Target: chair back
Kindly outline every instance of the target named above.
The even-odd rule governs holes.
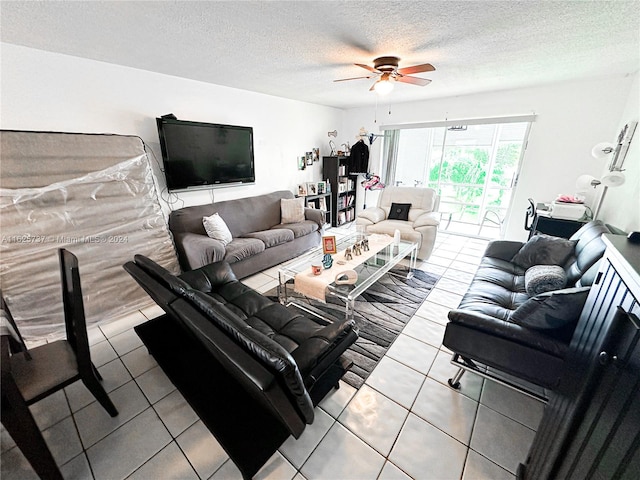
[[[409,221],[413,221],[422,214],[436,211],[439,205],[439,197],[434,189],[427,188],[388,186],[382,192],[378,200],[378,207],[382,208],[385,212],[386,216],[388,216],[392,203],[408,203],[412,205],[409,212]]]
[[[67,340],[76,354],[78,365],[79,372],[86,372],[92,369],[88,339],[87,329],[77,257],[66,249],[62,248],[59,251],[59,255],[62,290],[62,294]]]

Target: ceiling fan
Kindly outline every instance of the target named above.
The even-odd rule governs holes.
[[[436,69],[430,63],[408,67],[398,68],[400,58],[392,56],[385,56],[374,59],[374,67],[363,64],[354,64],[365,69],[372,73],[371,75],[334,80],[335,82],[360,79],[379,77],[369,90],[374,90],[381,94],[388,93],[393,87],[393,81],[407,83],[419,86],[427,86],[432,80],[411,76],[410,74],[432,71]]]

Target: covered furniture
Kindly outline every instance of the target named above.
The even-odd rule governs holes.
[[[289,191],[278,191],[273,193],[203,205],[187,207],[172,211],[169,218],[169,227],[173,235],[182,271],[195,269],[214,262],[223,261],[229,263],[238,278],[243,278],[293,258],[312,247],[319,245],[323,233],[324,215],[321,211],[304,207],[304,219],[294,223],[281,223],[281,199],[294,199],[293,193]],[[232,240],[227,244],[208,236],[203,223],[203,218],[212,215],[217,212],[231,232]]]
[[[439,216],[437,212],[439,205],[439,197],[433,189],[427,188],[399,187],[386,187],[381,193],[376,207],[367,208],[357,215],[356,224],[365,226],[367,233],[373,233],[393,235],[398,229],[403,240],[418,242],[418,258],[424,260],[428,259],[433,249],[439,223]]]
[[[2,302],[3,321],[7,322],[0,337],[1,365],[1,419],[2,423],[36,472],[42,478],[62,480],[62,476],[28,407],[78,380],[82,381],[98,401],[113,418],[118,412],[100,382],[102,378],[91,361],[86,327],[77,258],[70,252],[60,248],[59,252],[66,333],[66,339],[47,343],[27,350],[6,305]]]
[[[442,344],[454,352],[453,361],[461,366],[457,375],[448,382],[455,388],[459,388],[460,379],[465,369],[525,390],[500,374],[505,373],[543,388],[556,389],[562,373],[571,338],[588,292],[588,288],[594,281],[605,247],[601,235],[610,231],[601,221],[592,221],[585,225],[568,240],[555,237],[535,236],[536,240],[549,240],[549,244],[564,248],[568,242],[570,247],[559,273],[565,277],[566,287],[533,295],[527,294],[527,286],[531,287],[531,267],[523,268],[522,257],[524,253],[532,253],[531,247],[535,242],[497,241],[490,242],[474,277],[458,308],[451,311]],[[549,259],[556,253],[551,247],[541,252]],[[545,267],[553,264],[550,260]]]
[[[331,322],[305,315],[271,300],[239,282],[227,262],[218,262],[175,276],[148,258],[137,254],[134,261],[123,266],[167,313],[165,319],[187,334],[182,349],[169,348],[171,355],[167,356],[162,344],[171,344],[173,339],[161,338],[156,349],[145,340],[144,324],[137,330],[162,368],[176,385],[245,476],[252,477],[289,435],[299,438],[306,425],[314,422],[314,407],[338,382],[350,365],[340,355],[358,338],[354,321],[338,320]],[[185,383],[181,373],[171,369],[190,351],[201,351],[198,364],[187,363],[187,369],[199,373],[192,386]],[[203,401],[201,392],[211,387],[213,394]],[[204,373],[212,365],[216,372],[209,377]],[[213,412],[210,405],[217,405]]]

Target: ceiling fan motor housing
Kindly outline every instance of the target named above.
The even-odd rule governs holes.
[[[379,71],[384,72],[390,72],[396,70],[398,67],[400,58],[396,57],[390,56],[383,57],[379,57],[374,60],[374,68]]]

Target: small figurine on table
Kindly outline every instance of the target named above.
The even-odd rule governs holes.
[[[331,255],[327,253],[323,256],[323,260],[322,262],[324,269],[329,269],[331,268],[333,264],[333,260],[332,255]]]
[[[345,260],[352,260],[352,251],[351,247],[347,247],[345,250],[344,256]]]
[[[353,254],[357,256],[362,254],[361,247],[359,242],[356,242],[353,246]]]
[[[361,246],[363,251],[369,251],[369,243],[367,238],[364,238],[361,242]]]

